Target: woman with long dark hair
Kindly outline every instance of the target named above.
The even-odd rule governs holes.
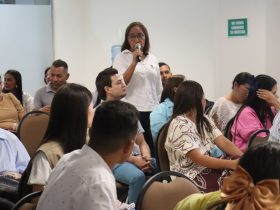
[[[277,84],[276,80],[271,77],[267,75],[258,75],[254,80],[251,86],[248,98],[244,105],[240,109],[237,113],[234,120],[231,130],[232,139],[234,143],[240,150],[244,152],[247,148],[247,143],[251,134],[255,131],[260,129],[265,128],[269,129],[272,125],[273,119],[275,115],[275,109],[279,109],[280,107],[279,101],[277,99]],[[259,135],[262,136],[262,134]]]
[[[216,126],[213,121],[204,114],[205,104],[206,104],[203,90],[200,84],[194,81],[187,80],[180,84],[175,95],[173,115],[171,120],[168,125],[167,123],[168,129],[165,145],[170,163],[170,170],[182,173],[192,180],[201,191],[208,192],[218,190],[221,184],[221,177],[226,175],[229,172],[223,169],[235,169],[237,165],[237,160],[229,160],[212,157],[211,158],[210,151],[216,145],[225,153],[232,156],[241,156],[242,152],[231,142],[223,136],[221,132]]]
[[[86,138],[87,130],[91,125],[93,118],[93,108],[91,92],[83,86],[77,84],[69,83],[64,85],[58,90],[53,99],[51,106],[50,118],[47,129],[41,144],[32,160],[32,165],[28,166],[30,174],[26,175],[27,184],[32,186],[34,192],[35,191],[42,190],[51,172],[61,157],[65,154],[77,149],[80,149],[86,142]]]
[[[5,73],[4,78],[4,85],[3,92],[6,93],[13,93],[20,102],[22,105],[25,111],[25,113],[27,113],[33,110],[33,98],[29,93],[25,92],[23,92],[22,83],[22,79],[21,74],[19,71],[15,70],[9,70]]]

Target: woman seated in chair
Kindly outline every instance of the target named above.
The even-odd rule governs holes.
[[[3,93],[2,90],[2,84],[1,75],[0,78],[0,128],[8,130],[12,132],[16,132],[19,122],[23,117],[25,113],[23,108],[19,100],[11,93]]]
[[[267,143],[260,144],[255,147],[249,148],[240,159],[238,167],[231,176],[224,178],[224,182],[221,191],[217,191],[205,194],[193,194],[180,201],[176,206],[174,210],[186,210],[190,209],[201,210],[220,210],[224,209],[231,210],[251,210],[280,209],[280,194],[279,190],[280,170],[280,144],[275,142],[265,142]]]
[[[156,106],[153,110],[150,115],[150,121],[151,131],[154,142],[155,142],[157,137],[160,130],[170,119],[172,115],[173,109],[174,104],[173,103],[175,94],[179,84],[185,80],[185,76],[183,75],[173,75],[168,79],[164,88],[161,95],[160,104]]]
[[[237,113],[234,120],[233,124],[230,130],[232,136],[232,140],[239,149],[244,152],[247,148],[247,144],[250,136],[253,132],[264,128],[269,129],[272,125],[273,119],[275,115],[275,109],[280,109],[280,103],[277,98],[276,91],[277,93],[277,84],[276,80],[271,77],[267,75],[258,75],[254,80],[251,86],[248,98],[244,105],[240,109]],[[267,134],[263,133],[258,136],[265,137]]]
[[[25,111],[25,113],[27,113],[33,110],[33,98],[29,93],[25,92],[23,92],[22,87],[22,80],[21,73],[15,70],[9,70],[5,73],[4,78],[4,85],[3,92],[6,93],[13,93],[20,102],[22,105]]]
[[[60,88],[55,95],[51,105],[50,117],[47,129],[41,144],[36,153],[30,162],[23,176],[23,180],[21,182],[20,193],[22,196],[28,194],[33,191],[39,191],[43,190],[46,183],[51,172],[61,157],[65,154],[77,149],[80,149],[86,142],[87,128],[91,125],[93,118],[93,112],[92,95],[88,89],[78,84],[68,83]]]
[[[205,98],[201,85],[194,81],[185,81],[178,86],[174,101],[174,109],[171,121],[170,120],[165,146],[170,163],[170,170],[179,172],[191,179],[202,192],[206,192],[218,190],[220,186],[221,176],[226,174],[228,171],[222,169],[235,169],[237,165],[238,160],[228,160],[215,158],[210,156],[210,150],[216,145],[225,153],[232,156],[241,156],[242,152],[231,142],[223,136],[219,129],[218,130],[213,121],[203,114],[205,106]]]

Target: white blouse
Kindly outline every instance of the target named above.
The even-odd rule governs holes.
[[[236,104],[229,100],[224,97],[221,97],[216,101],[209,114],[209,115],[214,121],[217,127],[223,132],[225,131],[227,123],[234,117],[240,108],[242,104]]]
[[[218,136],[223,135],[218,128],[217,128],[212,120],[207,118],[210,123],[212,128],[212,132],[208,132],[204,129],[205,136],[203,140],[198,133],[195,123],[188,118],[187,116],[183,115],[179,115],[171,121],[170,125],[168,130],[167,137],[165,144],[165,148],[167,152],[170,163],[170,170],[179,172],[187,176],[188,178],[193,179],[205,169],[206,167],[197,164],[187,157],[187,153],[194,149],[199,149],[202,154],[210,156],[210,150],[215,146],[214,141]]]
[[[141,112],[151,112],[155,106],[159,104],[160,97],[163,89],[161,80],[159,67],[158,62],[155,56],[148,54],[143,61],[138,62],[135,68],[134,72],[130,81],[127,86],[127,95],[123,99],[123,100],[132,104]],[[128,50],[125,50],[117,56],[114,61],[113,67],[117,69],[122,75],[127,69],[132,61],[133,57],[132,53]]]

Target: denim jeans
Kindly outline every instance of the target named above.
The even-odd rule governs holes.
[[[138,196],[142,188],[145,183],[146,178],[144,172],[139,169],[138,167],[133,164],[129,162],[125,162],[121,164],[117,164],[113,169],[113,173],[117,181],[129,185],[128,198],[128,202],[137,204],[136,203]]]

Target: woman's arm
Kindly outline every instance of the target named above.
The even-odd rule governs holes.
[[[15,123],[9,122],[4,122],[0,123],[0,128],[8,130],[13,130],[13,124]]]
[[[24,109],[19,100],[12,94],[10,94],[10,98],[12,101],[18,113],[19,122],[21,119],[22,119],[25,114]]]
[[[124,73],[123,75],[125,83],[128,84],[130,81],[132,77],[135,70],[136,66],[138,62],[137,59],[139,55],[143,60],[143,54],[140,49],[135,49],[132,53],[133,59],[132,57],[132,61],[131,63]]]
[[[134,72],[135,68],[137,64],[137,62],[133,60],[133,61],[129,66],[127,70],[125,71],[123,75],[125,83],[128,84],[130,81]]]
[[[243,153],[239,150],[241,149],[237,148],[235,144],[234,144],[228,139],[222,135],[218,136],[215,140],[214,138],[214,143],[223,151],[227,154],[230,155],[234,156],[238,156],[239,157],[243,155]]]
[[[44,190],[44,185],[32,185],[32,188],[33,192],[42,191]],[[39,200],[40,197],[37,197],[32,199],[32,203],[37,204]]]
[[[194,149],[187,153],[188,158],[189,158],[194,162],[199,165],[201,165],[208,168],[216,169],[220,169],[225,168],[232,169],[234,170],[237,166],[239,159],[233,160],[228,160],[215,158],[205,155],[202,154],[199,149]]]

